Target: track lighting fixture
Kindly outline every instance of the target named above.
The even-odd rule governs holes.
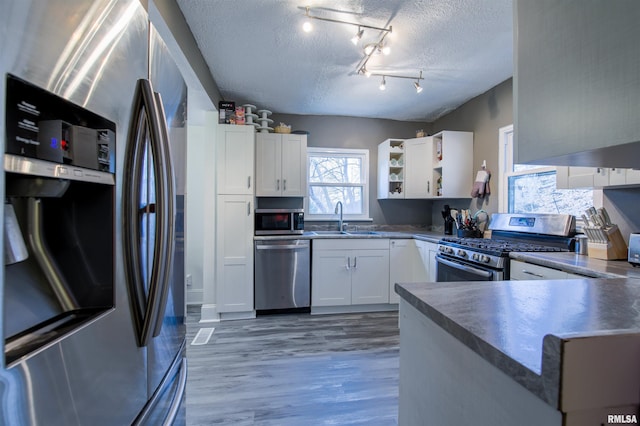
[[[307,21],[303,25],[303,29],[305,32],[309,32],[312,30],[312,26],[309,20],[313,19],[328,22],[350,25],[358,27],[358,31],[351,40],[354,45],[356,45],[362,37],[364,33],[364,29],[370,29],[380,31],[386,33],[392,32],[392,28],[390,25],[388,28],[384,27],[378,27],[372,26],[351,22],[335,19],[316,16],[310,14],[310,10],[311,8],[307,5],[305,14]]]
[[[365,30],[360,27],[358,27],[358,31],[351,40],[354,45],[357,45],[361,38],[362,38],[364,31]]]
[[[377,47],[375,43],[374,45],[373,43],[371,44],[367,44],[364,48],[364,54],[368,56],[372,54]]]
[[[389,55],[391,48],[387,45],[385,45],[381,42],[377,43],[371,43],[367,44],[364,48],[364,53],[366,56],[370,56],[373,54],[379,54],[381,53],[385,55]]]
[[[390,74],[379,72],[377,73],[369,71],[366,66],[368,61],[375,54],[389,55],[391,50],[390,46],[384,43],[386,36],[392,32],[392,26],[384,27],[377,27],[319,16],[311,15],[311,6],[305,7],[305,14],[306,20],[303,25],[303,30],[308,33],[314,29],[310,21],[313,19],[322,21],[349,25],[357,27],[357,31],[350,41],[355,45],[359,43],[363,36],[365,29],[370,29],[379,31],[380,35],[377,42],[369,43],[364,46],[364,55],[358,64],[355,69],[357,74],[369,77],[372,75],[382,76],[382,79],[378,89],[382,90],[386,90],[386,78],[399,78],[415,80],[413,85],[417,93],[421,93],[423,89],[420,85],[420,80],[424,80],[423,79],[421,70],[419,76],[411,76],[394,74]]]
[[[360,69],[359,73],[367,76],[374,75],[383,77],[381,83],[379,87],[380,90],[386,90],[386,78],[396,78],[416,80],[413,85],[416,90],[416,94],[422,92],[423,88],[420,86],[419,81],[424,79],[422,76],[422,72],[421,70],[418,77],[414,76],[391,74],[387,74],[371,72],[364,67]]]
[[[379,87],[380,90],[384,91],[386,88],[386,82],[384,74],[382,77],[382,81]]]
[[[420,85],[418,81],[422,79],[422,72],[421,70],[418,79],[414,82],[414,86],[416,90],[416,93],[421,93],[423,89]]]

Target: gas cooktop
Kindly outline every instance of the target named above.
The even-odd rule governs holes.
[[[449,237],[445,237],[440,240],[440,244],[466,248],[485,253],[489,253],[495,255],[508,255],[509,252],[557,252],[568,251],[568,249],[559,247],[548,246],[544,245],[517,241],[511,241],[496,239],[472,238]]]

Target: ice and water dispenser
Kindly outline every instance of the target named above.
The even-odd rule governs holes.
[[[80,325],[114,306],[114,274],[115,124],[110,121],[27,82],[7,75],[5,152],[4,159],[4,257],[3,316],[4,364],[8,365],[72,331]]]

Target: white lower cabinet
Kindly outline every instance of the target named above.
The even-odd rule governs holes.
[[[416,240],[416,244],[419,254],[422,270],[421,268],[422,278],[418,281],[424,281],[435,282],[437,277],[437,270],[435,257],[437,253],[437,244],[420,240]]]
[[[317,239],[313,241],[312,262],[312,307],[360,305],[367,304],[384,304],[389,303],[389,239]]]
[[[217,219],[218,223],[216,239],[217,253],[216,284],[218,312],[222,313],[237,312],[253,312],[253,237],[254,227],[252,209],[253,196],[244,195],[222,195],[217,197]]]
[[[570,273],[564,271],[538,265],[516,260],[510,260],[510,280],[546,280],[561,279],[586,278],[583,276]]]
[[[418,249],[418,244],[423,242],[412,239],[391,239],[389,242],[389,303],[399,303],[400,298],[394,289],[395,283],[408,282],[416,282],[427,281],[427,274],[423,264],[420,251]]]

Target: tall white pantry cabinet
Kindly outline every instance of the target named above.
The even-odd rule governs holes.
[[[221,319],[240,318],[255,316],[253,300],[253,273],[254,197],[255,178],[254,174],[255,154],[255,130],[253,126],[230,125],[219,124],[216,142],[216,187],[217,191],[216,204],[216,256],[216,303]]]

